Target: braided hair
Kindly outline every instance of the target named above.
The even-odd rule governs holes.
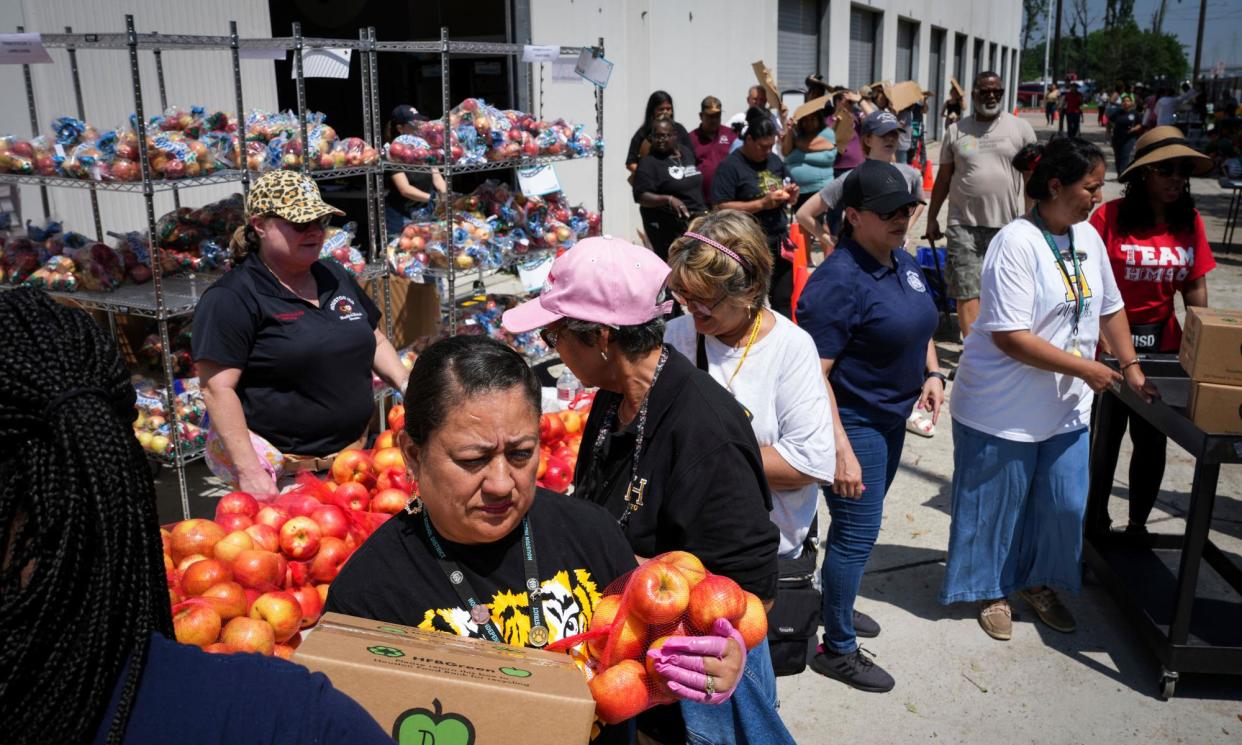
[[[145,667],[152,631],[173,638],[173,633],[153,486],[147,462],[129,426],[135,415],[135,392],[114,343],[87,313],[60,305],[38,290],[23,288],[0,293],[0,592],[0,711],[4,712],[4,741],[11,743],[89,742],[98,732],[122,671],[129,662],[115,715],[107,725],[107,743],[121,743]]]

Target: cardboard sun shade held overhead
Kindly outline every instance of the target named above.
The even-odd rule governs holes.
[[[596,708],[584,676],[567,655],[488,642],[328,612],[300,646],[292,660],[313,671],[326,673],[336,688],[355,699],[399,745],[480,745],[499,742],[507,745],[564,744],[581,745],[589,741]]]
[[[830,103],[831,97],[826,95],[811,100],[804,103],[794,111],[793,118],[795,121],[799,121],[806,116],[824,110]]]
[[[951,77],[950,80],[950,84],[953,92],[960,98],[965,98],[965,91],[959,83],[955,78]]]
[[[893,111],[900,112],[916,104],[923,98],[922,88],[915,81],[905,81],[897,84],[885,86],[885,92]]]
[[[762,60],[751,63],[758,82],[765,90],[769,107],[778,107],[781,102],[781,97],[773,76],[771,71]]]

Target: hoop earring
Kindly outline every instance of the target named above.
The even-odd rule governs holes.
[[[423,509],[423,504],[421,498],[417,495],[410,498],[407,502],[404,508],[404,512],[410,515],[417,515],[422,513]]]

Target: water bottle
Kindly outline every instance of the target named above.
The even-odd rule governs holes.
[[[556,383],[558,401],[564,406],[568,406],[578,394],[581,389],[581,385],[579,381],[567,366],[558,378]]]

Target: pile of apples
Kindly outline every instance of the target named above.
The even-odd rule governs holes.
[[[596,702],[598,718],[611,725],[630,719],[650,707],[677,699],[645,653],[661,647],[672,636],[697,636],[711,634],[717,619],[726,618],[739,632],[748,651],[767,636],[767,616],[761,600],[728,577],[708,573],[701,561],[688,551],[671,551],[646,561],[618,583],[622,587],[614,594],[606,594],[595,607],[587,634],[582,635],[591,658],[589,688]],[[572,637],[559,644],[574,644],[578,640]]]
[[[395,429],[383,433],[372,451],[346,450],[336,458],[328,481],[304,475],[296,489],[265,503],[245,492],[232,492],[219,499],[214,520],[190,519],[160,529],[176,639],[214,653],[252,652],[289,658],[301,640],[300,632],[318,622],[331,584],[354,551],[378,526],[405,507],[416,487],[409,481],[400,451],[391,444]],[[389,422],[403,424],[403,406],[390,411]]]
[[[582,438],[582,434],[589,412],[589,403],[583,408],[571,408],[558,412],[545,413],[541,415],[539,431],[540,439],[540,461],[537,473],[537,485],[564,494],[574,480],[574,473]]]

